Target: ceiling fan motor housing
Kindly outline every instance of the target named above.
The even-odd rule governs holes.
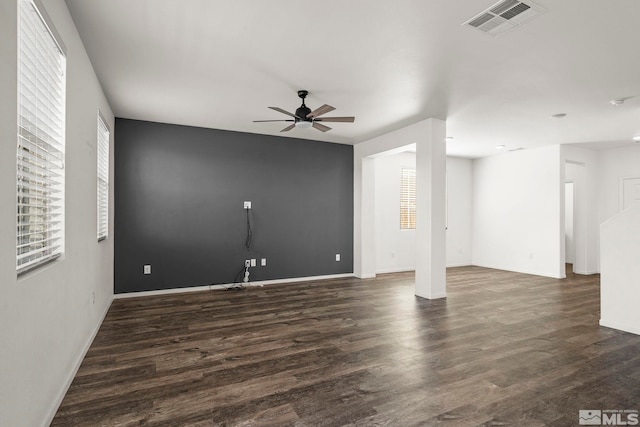
[[[313,119],[307,118],[307,116],[311,111],[307,106],[303,104],[301,107],[297,108],[295,114],[297,117],[295,118],[301,120],[306,121],[310,121]]]
[[[308,90],[300,90],[298,91],[298,95],[302,100],[302,104],[298,109],[297,108],[295,113],[296,117],[296,122],[301,121],[312,121],[312,119],[308,119],[307,116],[311,111],[304,103],[305,99],[308,94]]]

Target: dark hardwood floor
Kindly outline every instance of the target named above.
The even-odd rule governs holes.
[[[343,279],[251,288],[241,291],[209,291],[115,300],[52,424],[58,426],[299,426],[491,426],[577,426],[579,409],[640,409],[640,336],[599,327],[599,277],[568,274],[568,279],[559,280],[476,267],[448,269],[448,298],[431,301],[414,297],[412,273],[381,275],[374,279]]]

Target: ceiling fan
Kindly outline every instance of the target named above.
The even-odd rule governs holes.
[[[305,105],[304,101],[308,94],[307,90],[299,90],[298,95],[302,100],[302,105],[296,109],[295,114],[289,112],[278,107],[267,107],[292,117],[294,119],[272,120],[256,120],[253,122],[291,122],[293,123],[280,131],[283,132],[289,131],[295,127],[302,128],[307,128],[312,127],[323,132],[332,129],[319,122],[354,122],[355,117],[319,117],[335,109],[335,108],[326,104],[312,111]]]

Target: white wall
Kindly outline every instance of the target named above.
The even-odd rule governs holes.
[[[639,201],[627,209],[611,218],[601,225],[601,313],[600,325],[634,333],[640,335],[640,311],[637,306],[640,299],[640,204]]]
[[[17,278],[15,266],[16,212],[16,160],[17,98],[17,1],[0,2],[0,94],[0,161],[0,239],[0,340],[2,347],[0,354],[0,425],[13,427],[47,425],[54,414],[89,344],[113,298],[113,211],[110,212],[110,238],[98,244],[96,236],[96,156],[97,110],[101,110],[113,131],[113,115],[103,93],[63,0],[45,1],[46,8],[67,49],[66,194],[65,254],[62,260],[55,261]]]
[[[415,270],[415,230],[401,230],[399,226],[400,174],[402,168],[415,169],[415,152],[404,152],[375,158],[375,201],[376,273]],[[467,265],[471,265],[472,177],[472,161],[468,159],[447,157],[447,198],[448,226],[446,234],[446,263],[448,267]]]
[[[473,170],[473,229],[472,260],[474,265],[553,277],[565,277],[564,264],[561,252],[564,241],[563,210],[561,194],[564,188],[564,177],[561,173],[560,146],[550,146],[541,148],[512,152],[475,160]]]
[[[619,198],[620,179],[630,177],[640,177],[640,143],[629,147],[600,151],[600,173],[597,180],[599,192],[598,215],[598,223],[600,224],[619,212]]]

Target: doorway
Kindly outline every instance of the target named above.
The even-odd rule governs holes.
[[[634,203],[640,201],[640,177],[626,177],[620,179],[620,204],[619,209],[620,211],[624,210],[629,207]]]
[[[588,217],[590,213],[588,202],[589,198],[587,175],[587,165],[582,162],[567,160],[565,164],[564,191],[565,195],[564,206],[565,213],[564,224],[565,229],[564,244],[564,258],[566,264],[572,264],[570,271],[576,274],[590,274],[590,258],[594,255],[589,249],[589,241],[595,237],[588,232]]]
[[[565,182],[565,262],[567,265],[567,271],[574,271],[573,267],[575,262],[575,251],[574,228],[574,181]]]

